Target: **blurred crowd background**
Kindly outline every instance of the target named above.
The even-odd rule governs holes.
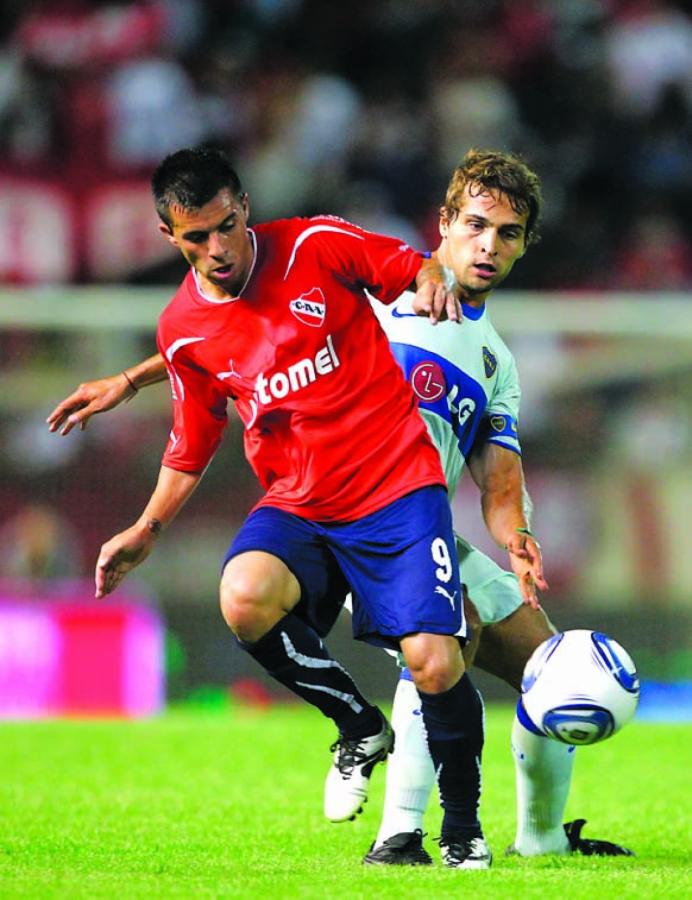
[[[692,506],[692,16],[684,0],[352,0],[344,4],[317,0],[32,0],[5,0],[0,25],[0,350],[0,537],[0,578],[89,578],[101,542],[135,518],[149,495],[169,426],[164,386],[66,438],[47,435],[44,417],[80,380],[110,373],[153,351],[153,323],[129,327],[128,317],[145,295],[134,290],[176,284],[185,268],[158,234],[148,186],[150,172],[166,152],[205,142],[228,149],[250,194],[253,219],[333,212],[422,248],[436,245],[438,211],[451,170],[470,146],[518,151],[541,174],[546,200],[541,242],[520,263],[496,301],[495,321],[517,356],[525,392],[521,432],[527,473],[551,586],[550,610],[559,625],[590,624],[629,638],[651,677],[692,678],[689,557],[688,511]],[[240,427],[236,421],[202,488],[139,577],[166,612],[180,674],[177,690],[193,682],[230,677],[228,639],[215,607],[218,558],[259,493],[240,448]],[[454,511],[460,528],[501,561],[483,534],[473,489],[467,485]],[[614,292],[632,303],[620,329],[599,335],[598,322]],[[584,306],[585,329],[562,329],[554,292]],[[92,286],[119,290],[117,322],[91,322],[104,296]],[[503,304],[544,303],[526,318],[503,316]],[[50,289],[53,315],[33,320],[32,311]]]
[[[345,4],[308,0],[32,0],[5,0],[0,31],[0,175],[25,191],[13,201],[25,207],[16,245],[3,248],[0,272],[9,282],[159,280],[166,250],[153,233],[146,181],[154,164],[180,146],[209,142],[229,149],[251,193],[256,219],[333,210],[384,231],[405,233],[416,246],[435,241],[437,212],[451,169],[469,146],[508,148],[524,154],[543,176],[547,203],[543,251],[524,263],[513,284],[532,288],[686,289],[691,283],[692,168],[690,162],[692,83],[692,24],[687,3],[668,0],[353,0]]]

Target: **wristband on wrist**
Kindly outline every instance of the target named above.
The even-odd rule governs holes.
[[[534,535],[532,531],[528,528],[523,527],[519,527],[514,529],[515,532],[521,534],[531,537],[538,547],[540,548],[540,546],[536,540]],[[508,545],[504,545],[504,549],[506,550],[508,549]]]
[[[135,394],[139,391],[137,387],[128,375],[126,371],[123,371],[122,373],[129,385],[132,389]]]
[[[156,518],[152,518],[147,520],[147,527],[150,532],[156,535],[160,533],[163,527],[161,521]]]

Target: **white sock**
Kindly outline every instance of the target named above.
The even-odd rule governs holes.
[[[421,709],[421,703],[413,681],[401,678],[398,683],[394,699],[391,723],[396,736],[394,752],[389,756],[386,768],[386,789],[383,816],[376,841],[376,847],[393,835],[404,832],[412,832],[423,827],[423,818],[435,780],[434,766],[430,757]]]
[[[517,805],[517,827],[514,846],[521,855],[528,856],[551,853],[564,854],[569,851],[569,844],[563,826],[565,808],[570,785],[574,761],[574,747],[531,732],[524,727],[515,716],[512,732],[512,749],[515,761]]]

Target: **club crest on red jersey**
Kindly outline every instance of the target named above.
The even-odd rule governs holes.
[[[315,327],[319,327],[324,323],[326,304],[324,294],[318,286],[311,289],[297,298],[290,301],[289,307],[294,316],[304,324]]]

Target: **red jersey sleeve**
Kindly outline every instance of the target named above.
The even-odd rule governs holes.
[[[218,388],[214,379],[204,370],[197,366],[184,345],[177,349],[175,344],[165,348],[159,334],[159,348],[167,364],[173,403],[173,425],[167,446],[161,463],[170,468],[187,472],[202,472],[211,460],[221,441],[227,421],[227,395]]]
[[[343,276],[348,283],[364,288],[385,304],[391,303],[412,285],[422,264],[423,254],[414,250],[400,239],[367,231],[345,220],[329,216],[321,216],[311,219],[296,243],[309,245],[322,264]]]

